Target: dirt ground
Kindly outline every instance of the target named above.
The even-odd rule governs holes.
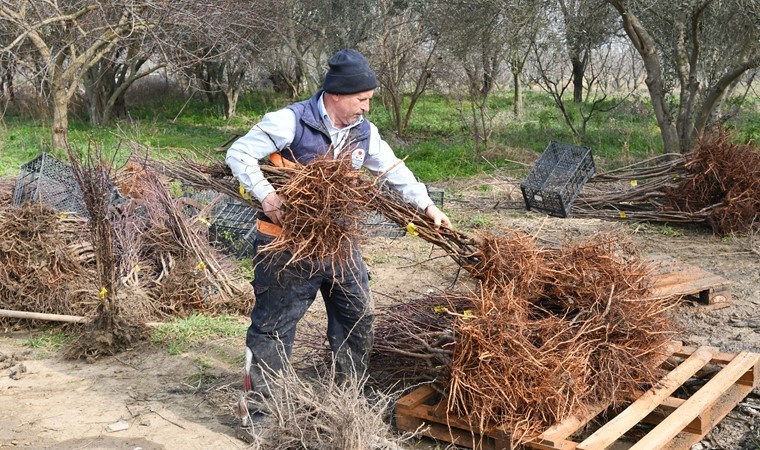
[[[203,343],[178,356],[170,356],[164,348],[146,343],[116,357],[103,358],[91,363],[64,360],[59,351],[24,347],[23,342],[40,331],[6,330],[0,336],[0,448],[101,449],[233,449],[247,446],[235,437],[235,420],[230,411],[233,401],[239,393],[243,338],[221,339]],[[664,254],[729,279],[731,283],[733,306],[708,312],[698,305],[683,305],[678,312],[685,328],[681,339],[688,345],[711,345],[732,353],[746,350],[760,353],[760,236],[716,237],[703,228],[666,226],[655,224],[623,224],[584,219],[558,219],[525,212],[515,182],[496,176],[445,185],[446,207],[461,229],[497,231],[508,228],[521,228],[550,243],[603,231],[618,229],[633,235],[646,253]],[[373,295],[378,306],[449,289],[462,279],[455,264],[439,250],[417,238],[407,236],[399,239],[374,238],[364,246],[364,254],[371,271]],[[697,446],[702,449],[727,449],[758,448],[752,439],[760,425],[760,397],[756,390]],[[320,303],[316,301],[307,319],[318,324],[322,317]],[[427,439],[417,443],[418,448],[445,448]]]

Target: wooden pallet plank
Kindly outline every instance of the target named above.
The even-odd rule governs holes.
[[[421,434],[438,440],[470,448],[477,448],[481,450],[502,450],[509,448],[502,442],[498,442],[491,438],[478,435],[471,432],[454,427],[449,427],[445,424],[423,420],[419,418],[410,416],[397,417],[397,427],[402,430],[411,431],[416,431]]]
[[[692,376],[708,362],[713,354],[719,351],[714,347],[701,347],[675,369],[662,378],[654,387],[645,393],[618,415],[578,445],[579,450],[603,449],[610,445],[643,419],[674,392],[681,385]]]
[[[737,383],[743,385],[756,386],[760,384],[760,366],[755,366],[740,377]],[[727,365],[737,356],[733,354],[721,352],[713,355],[710,361],[711,364],[722,365]],[[687,357],[697,349],[691,346],[684,346],[679,350],[674,352],[672,356],[681,357]]]
[[[740,402],[752,391],[753,387],[745,385],[734,384],[722,395],[714,405],[703,413],[704,420],[701,433],[695,433],[685,432],[679,434],[663,447],[663,450],[687,450],[704,438],[709,431],[713,428]]]
[[[609,402],[605,402],[591,406],[583,416],[572,416],[565,419],[558,423],[551,426],[528,445],[529,448],[542,449],[556,449],[575,448],[577,443],[567,440],[567,438],[591,421],[600,413],[609,407]],[[668,343],[664,352],[668,356],[678,352],[682,351],[683,345],[682,341],[672,341]],[[690,351],[691,355],[696,349]]]
[[[741,352],[728,364],[690,398],[683,403],[680,407],[634,445],[630,450],[645,450],[660,449],[664,447],[704,410],[708,408],[720,399],[722,395],[748,371],[757,365],[759,355],[746,352]]]
[[[641,422],[653,425],[657,425],[660,423],[682,404],[686,400],[674,397],[668,397],[650,414],[641,421]],[[709,431],[709,414],[706,412],[701,412],[698,416],[683,429],[687,432],[698,434]]]
[[[709,305],[718,304],[718,308],[730,305],[730,281],[720,276],[682,262],[666,255],[658,254],[648,256],[653,268],[650,275],[652,279],[652,297],[657,298],[676,296],[689,296]]]
[[[481,433],[475,432],[473,425],[464,418],[446,414],[447,406],[445,400],[441,400],[433,404],[426,404],[439,394],[429,386],[424,386],[401,398],[397,401],[395,411],[397,428],[404,431],[416,431],[420,425],[424,424],[425,428],[419,433],[427,436],[465,446],[477,444],[478,448],[487,449],[489,444],[494,448],[502,448],[509,443],[509,435],[499,428],[491,428]]]
[[[661,297],[672,295],[694,295],[704,291],[720,291],[725,290],[729,286],[730,282],[724,278],[719,276],[699,271],[701,272],[677,273],[664,275],[653,280],[652,285],[652,296]]]
[[[400,398],[396,403],[396,410],[412,410],[434,396],[436,392],[431,386],[425,385]]]
[[[700,292],[698,296],[700,301],[704,303],[711,304],[718,304],[720,303],[726,306],[730,305],[731,301],[731,294],[730,287],[727,285],[712,288]]]
[[[550,427],[540,435],[533,441],[527,444],[529,448],[540,449],[550,448],[553,449],[565,448],[567,445],[567,438],[589,422],[600,413],[609,407],[609,402],[604,403],[600,403],[589,408],[585,415],[579,416],[571,416]],[[572,444],[577,445],[577,443]]]

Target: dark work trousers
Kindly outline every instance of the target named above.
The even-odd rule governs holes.
[[[253,354],[253,363],[251,369],[251,379],[254,391],[264,395],[269,395],[264,371],[278,372],[287,364],[291,354],[297,325],[315,299],[317,291],[321,292],[325,303],[328,322],[327,330],[328,340],[334,356],[337,375],[342,376],[353,374],[360,376],[365,374],[373,339],[373,307],[369,287],[367,269],[358,251],[352,255],[353,263],[344,268],[334,268],[326,261],[302,261],[285,266],[292,254],[286,252],[275,252],[261,251],[261,247],[273,241],[272,237],[257,233],[255,241],[254,280],[255,303],[251,315],[251,324],[247,332],[246,343]]]

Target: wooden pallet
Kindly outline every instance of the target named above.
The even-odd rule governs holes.
[[[677,358],[678,363],[656,385],[623,410],[615,415],[609,412],[609,404],[595,405],[584,417],[571,417],[550,427],[531,443],[525,444],[525,448],[545,450],[593,450],[627,448],[640,450],[665,449],[673,450],[688,449],[703,438],[718,422],[760,383],[760,354],[744,352],[735,355],[722,353],[715,347],[690,348],[674,344],[671,359]],[[492,427],[481,433],[474,432],[465,418],[446,416],[446,402],[431,387],[424,386],[401,398],[396,405],[397,428],[406,431],[419,431],[424,435],[466,447],[484,450],[509,449],[509,430]],[[699,379],[704,371],[713,374],[699,390],[687,398],[677,398],[671,395],[688,381]],[[604,424],[591,435],[579,439],[573,438],[593,419]],[[607,410],[606,418],[596,416]]]
[[[722,277],[664,255],[650,255],[649,259],[654,263],[655,267],[653,274],[654,282],[652,295],[656,298],[674,296],[683,296],[692,298],[710,307],[706,309],[720,309],[731,305],[731,298],[730,281]]]

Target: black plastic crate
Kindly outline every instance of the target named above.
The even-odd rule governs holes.
[[[212,244],[220,247],[228,253],[240,258],[253,258],[256,218],[257,211],[245,204],[228,198],[227,202],[220,208],[209,229],[209,240]]]
[[[72,167],[47,153],[41,153],[37,158],[21,166],[14,189],[12,201],[14,205],[19,205],[27,201],[36,201],[53,207],[56,211],[66,213],[73,213],[82,217],[89,217],[80,188],[76,181]]]
[[[585,184],[595,174],[595,168],[592,152],[590,148],[563,143],[555,141],[551,141],[527,177],[520,185],[527,209],[540,211],[553,216],[566,217],[570,215],[573,202]]]
[[[428,195],[435,205],[439,207],[443,207],[444,201],[444,190],[442,189],[426,185]]]
[[[372,213],[362,222],[363,234],[367,237],[381,237],[396,238],[403,237],[406,233],[406,229],[387,219],[384,215],[377,213]]]

